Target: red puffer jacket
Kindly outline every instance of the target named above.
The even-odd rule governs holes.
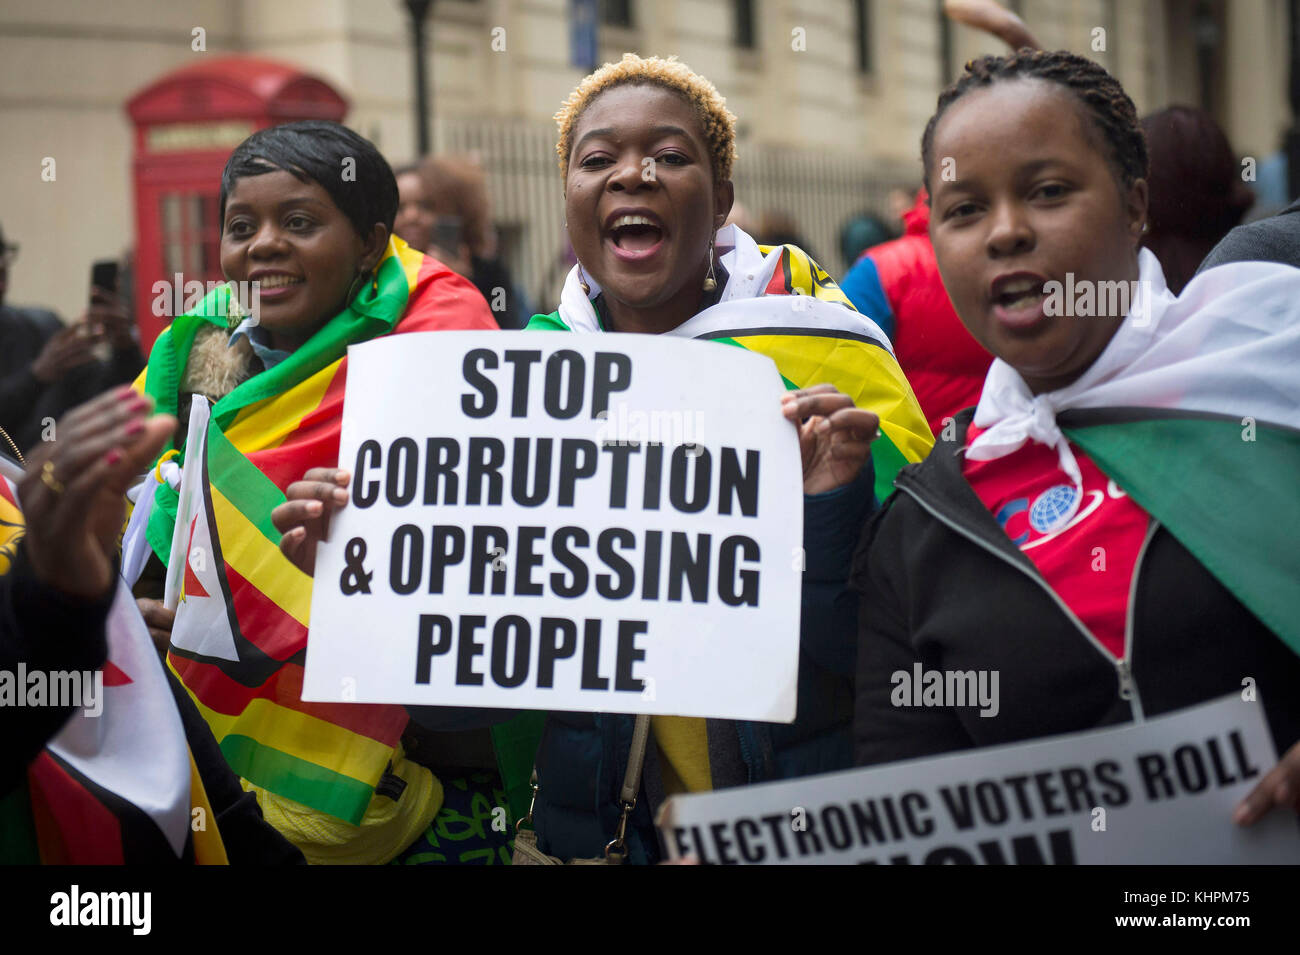
[[[903,216],[905,235],[867,250],[846,276],[840,287],[859,310],[874,320],[891,336],[898,362],[912,386],[935,436],[941,435],[944,419],[977,402],[992,357],[971,337],[956,314],[943,285],[928,233],[929,213],[928,196],[922,188],[913,207]]]

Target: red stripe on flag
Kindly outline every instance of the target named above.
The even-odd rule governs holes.
[[[499,326],[482,295],[474,285],[431,256],[426,255],[417,274],[417,283],[411,291],[407,307],[394,333],[403,333],[420,331],[498,329]]]
[[[30,766],[28,772],[33,817],[43,864],[124,865],[121,828],[118,818],[98,799],[75,780],[46,752],[42,752]]]
[[[342,359],[318,406],[304,416],[293,432],[276,447],[248,453],[246,457],[273,483],[284,493],[288,485],[301,479],[304,473],[312,467],[334,466],[338,459],[346,359]]]
[[[764,290],[764,294],[777,295],[786,295],[792,292],[786,281],[786,277],[788,269],[788,261],[789,251],[782,248],[781,257],[768,284]]]
[[[305,648],[307,637],[306,628],[226,563],[224,568],[241,634],[268,656],[276,660],[288,660]]]
[[[264,698],[284,707],[324,720],[351,732],[368,737],[390,747],[396,745],[409,719],[404,707],[394,705],[347,703],[337,704],[301,701],[303,669],[299,664],[287,663],[266,683],[259,687],[247,687],[230,678],[215,665],[188,659],[172,654],[168,658],[186,686],[208,708],[225,715],[238,716],[254,699]]]

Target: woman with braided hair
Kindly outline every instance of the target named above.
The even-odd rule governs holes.
[[[852,579],[862,595],[855,728],[857,762],[874,764],[1137,721],[1219,698],[1255,681],[1281,762],[1240,805],[1234,820],[1249,824],[1273,805],[1296,806],[1300,785],[1300,558],[1291,535],[1300,515],[1293,480],[1300,463],[1300,272],[1272,263],[1237,263],[1198,274],[1177,298],[1167,289],[1159,261],[1140,245],[1148,215],[1147,150],[1132,101],[1104,68],[1072,53],[1023,50],[1012,56],[979,58],[943,94],[923,136],[922,155],[931,201],[930,233],[945,286],[962,323],[995,358],[976,408],[957,415],[955,441],[940,441],[925,462],[902,469],[895,493],[863,535]],[[957,706],[913,707],[899,697],[892,673],[931,669],[999,673],[1002,694],[991,712]]]

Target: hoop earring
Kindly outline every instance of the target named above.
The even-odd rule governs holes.
[[[590,294],[590,287],[586,279],[580,261],[578,264],[579,284],[585,294],[589,296]]]
[[[361,270],[354,278],[349,287],[346,299],[349,306],[360,293],[367,283],[370,274],[368,270]]]
[[[716,283],[714,267],[714,259],[713,255],[714,249],[714,239],[711,237],[708,255],[709,267],[709,271],[703,282],[703,291],[710,292],[716,288]]]

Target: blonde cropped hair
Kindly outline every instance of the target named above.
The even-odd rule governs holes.
[[[737,157],[735,142],[736,117],[726,108],[726,102],[709,80],[696,73],[674,56],[663,59],[654,56],[644,59],[629,51],[619,63],[608,63],[586,77],[569,96],[554,117],[559,129],[559,137],[556,148],[562,173],[567,178],[574,128],[579,117],[594,98],[604,91],[623,85],[652,85],[664,88],[684,96],[696,110],[709,150],[714,179],[718,182],[730,179],[733,163]]]

